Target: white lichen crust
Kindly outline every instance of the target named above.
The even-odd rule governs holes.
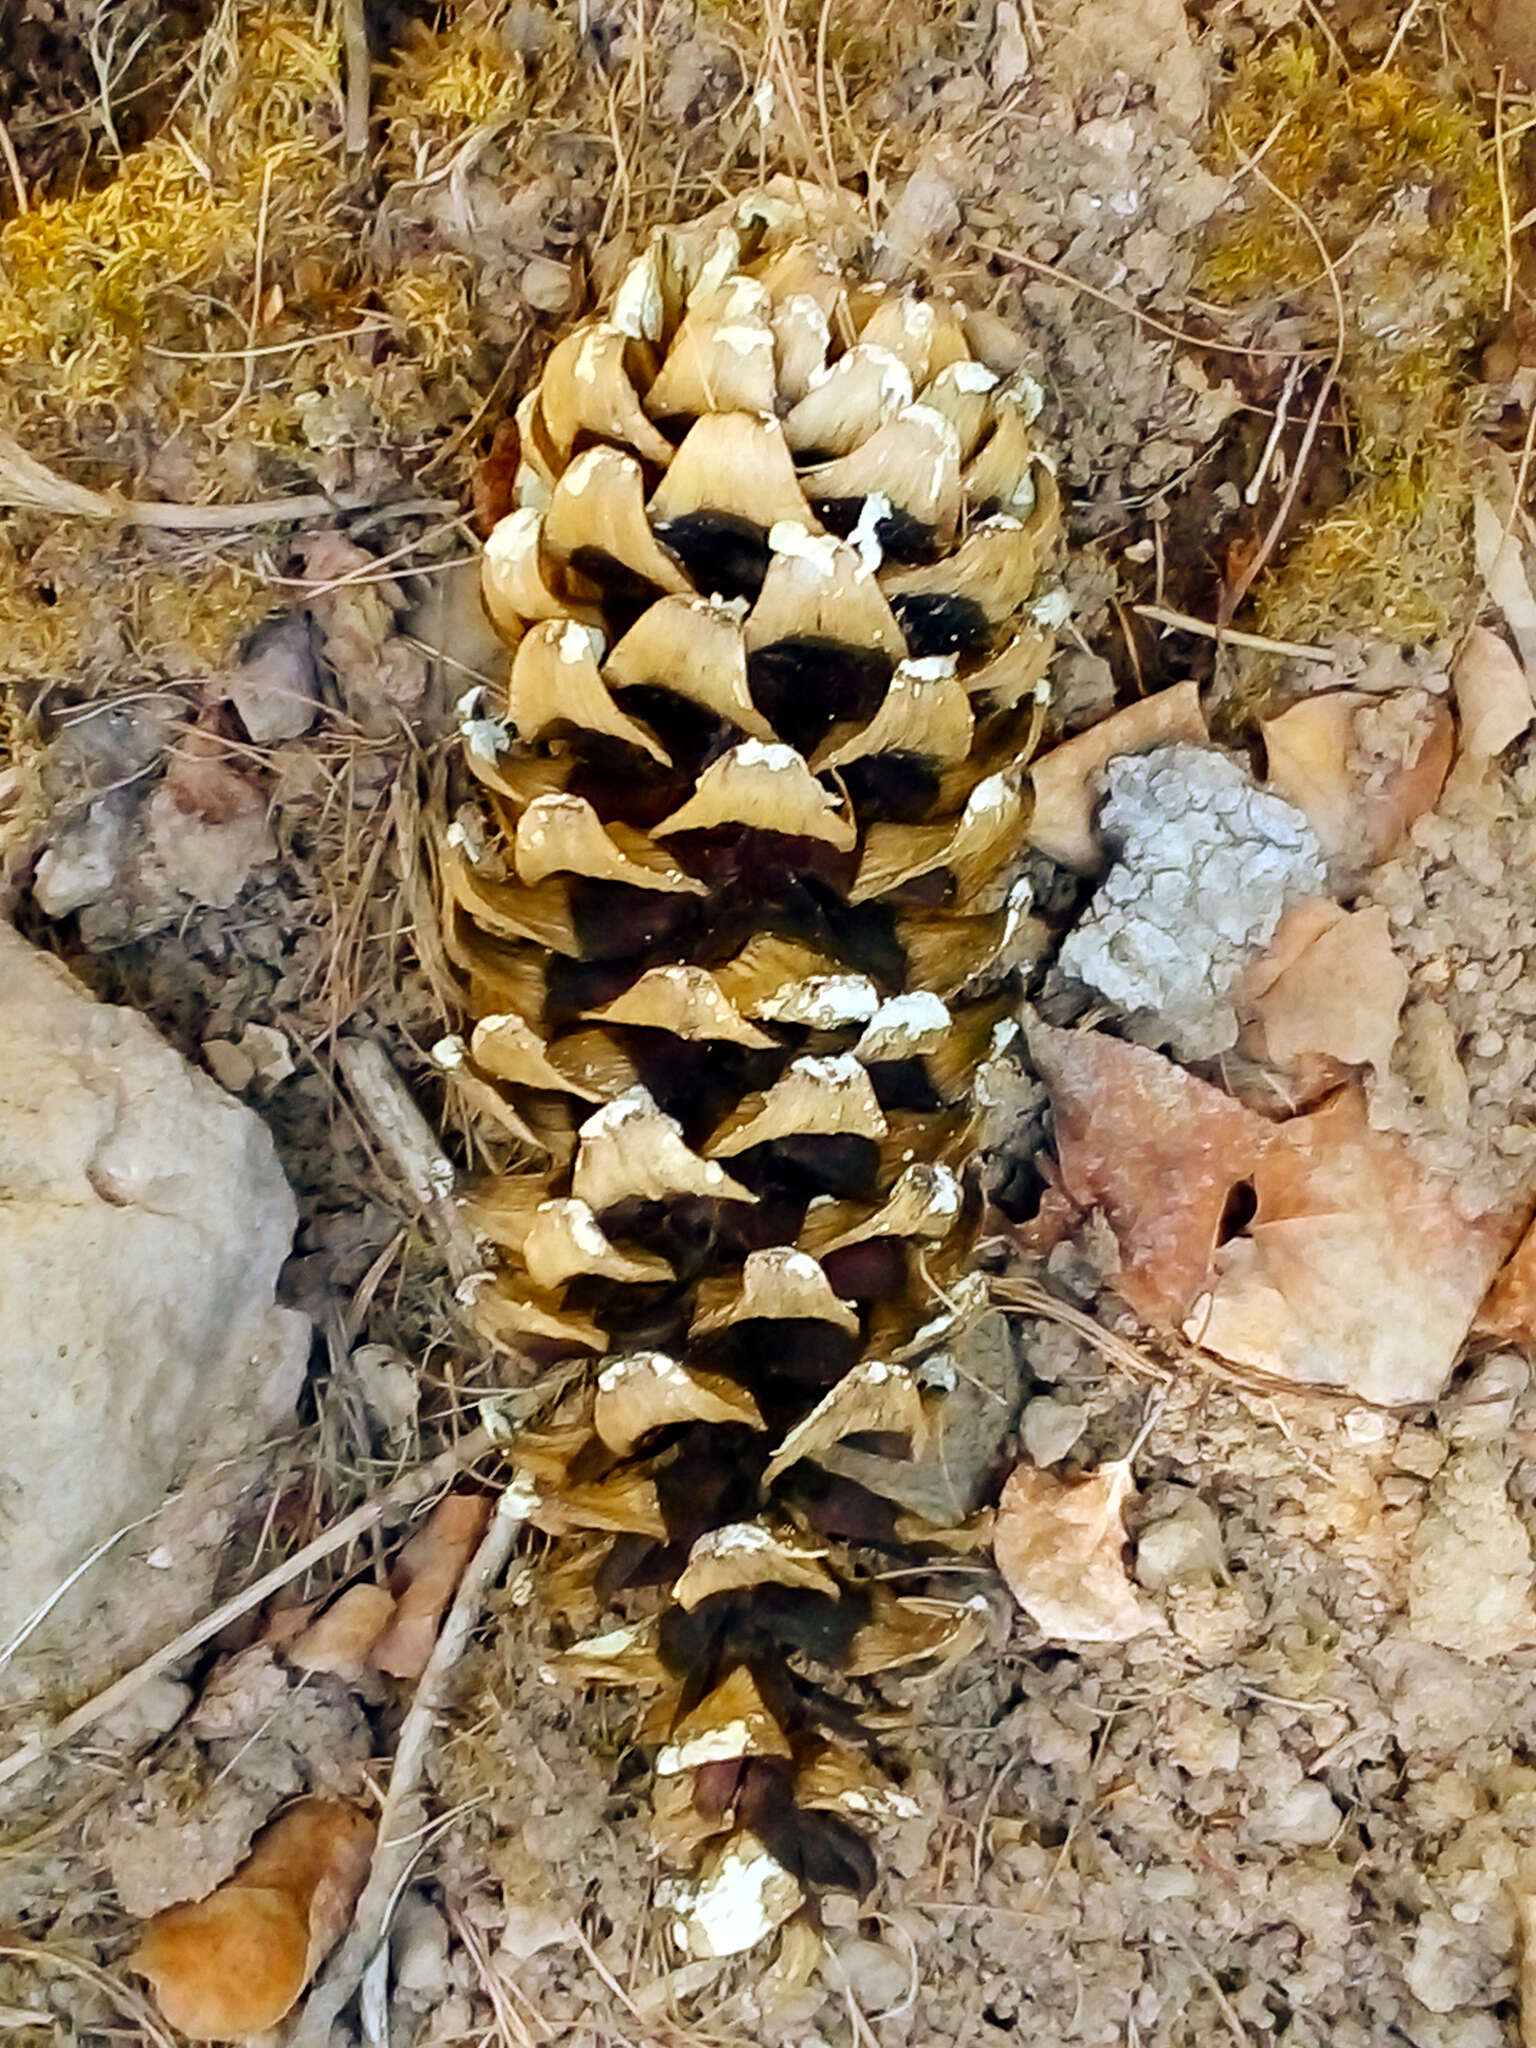
[[[1062,974],[1083,983],[1142,1029],[1140,1034],[1186,1060],[1208,1059],[1234,1046],[1239,1032],[1233,996],[1248,965],[1269,942],[1289,904],[1326,891],[1323,852],[1304,816],[1286,800],[1259,789],[1241,765],[1216,750],[1179,742],[1141,755],[1118,756],[1109,763],[1099,829],[1116,858],[1086,912],[1064,942],[1058,959]]]

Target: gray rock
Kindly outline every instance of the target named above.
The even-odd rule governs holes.
[[[0,926],[0,1403],[7,1421],[0,1452],[0,1700],[86,1689],[176,1631],[206,1595],[251,1450],[292,1413],[310,1338],[307,1319],[274,1305],[275,1282],[290,1245],[297,1214],[265,1125],[177,1055],[135,1012],[99,1004],[58,964]],[[66,1582],[101,1545],[107,1553],[57,1600]],[[173,1486],[177,1499],[151,1522]]]
[[[988,1314],[946,1342],[952,1384],[938,1406],[927,1444],[919,1457],[904,1460],[835,1445],[816,1460],[829,1471],[849,1479],[940,1528],[965,1520],[990,1498],[1003,1447],[1017,1425],[1023,1393],[1022,1360],[1011,1320],[1000,1313]]]
[[[319,684],[309,617],[303,610],[297,610],[261,629],[228,679],[227,693],[250,739],[258,745],[299,737],[311,727],[319,709]]]

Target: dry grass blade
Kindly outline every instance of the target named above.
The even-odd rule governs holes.
[[[310,493],[237,504],[186,505],[160,501],[135,501],[73,483],[30,454],[10,436],[0,432],[0,502],[14,510],[121,522],[158,529],[197,532],[232,532],[263,524],[292,523],[330,517],[338,512],[357,509],[372,502],[367,494],[351,492],[332,496]]]
[[[1256,161],[1251,167],[1254,175],[1299,223],[1319,255],[1334,303],[1336,328],[1333,352],[1319,388],[1291,465],[1286,487],[1271,522],[1237,578],[1222,592],[1217,619],[1224,628],[1235,614],[1274,553],[1295,504],[1319,428],[1343,366],[1348,327],[1343,291],[1335,262],[1318,228],[1303,207],[1270,178]]]
[[[250,1612],[323,1559],[352,1542],[392,1514],[404,1512],[447,1484],[457,1473],[493,1449],[497,1438],[490,1428],[481,1428],[354,1511],[157,1651],[117,1681],[48,1728],[35,1732],[0,1762],[0,1785],[8,1782],[45,1755],[90,1728],[131,1699],[148,1681],[181,1661],[238,1618]]]
[[[68,481],[29,453],[9,436],[0,432],[0,501],[15,509],[94,519],[115,519],[124,516],[120,503],[107,495]]]
[[[1138,1378],[1168,1383],[1174,1376],[1170,1368],[1160,1365],[1128,1339],[1108,1329],[1086,1313],[1070,1306],[1034,1282],[1009,1279],[994,1283],[993,1299],[997,1307],[1054,1321],[1080,1337],[1108,1361]]]
[[[176,2048],[175,2038],[165,2029],[149,2002],[117,1979],[113,1974],[82,1958],[43,1944],[35,1944],[14,1936],[0,1945],[0,1957],[61,1969],[95,1988],[108,1998],[139,2031],[139,2039],[155,2044],[155,2048]],[[42,2022],[46,2016],[39,2014],[36,2022]]]

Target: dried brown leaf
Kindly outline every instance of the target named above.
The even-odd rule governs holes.
[[[1355,759],[1357,712],[1376,701],[1361,692],[1339,691],[1306,698],[1262,726],[1268,764],[1267,785],[1303,811],[1328,856],[1361,873],[1390,856],[1416,818],[1433,808],[1439,799],[1454,751],[1454,723],[1445,704],[1435,704],[1413,756],[1388,772],[1371,774]]]
[[[1248,1179],[1275,1132],[1264,1120],[1156,1053],[1098,1033],[1058,1030],[1036,1023],[1029,1028],[1030,1056],[1050,1090],[1061,1192],[1080,1213],[1101,1209],[1115,1234],[1121,1258],[1115,1287],[1138,1315],[1154,1327],[1176,1326],[1204,1285],[1232,1187]]]
[[[1053,859],[1081,873],[1092,873],[1102,866],[1105,856],[1094,826],[1094,814],[1102,792],[1099,779],[1108,761],[1118,755],[1142,753],[1177,740],[1205,745],[1209,737],[1200,705],[1197,686],[1192,681],[1135,702],[1058,746],[1033,765],[1034,808],[1027,834],[1030,844]]]
[[[397,1602],[393,1616],[366,1659],[372,1667],[402,1679],[418,1678],[425,1669],[437,1638],[440,1621],[469,1559],[483,1534],[493,1506],[488,1495],[450,1492],[438,1504],[421,1530],[402,1549],[389,1587]]]
[[[1465,1220],[1446,1190],[1423,1178],[1397,1136],[1369,1128],[1362,1092],[1351,1086],[1322,1108],[1282,1126],[1252,1164],[1257,1210],[1247,1232],[1216,1249],[1214,1287],[1184,1326],[1189,1339],[1235,1363],[1297,1382],[1345,1387],[1368,1400],[1391,1405],[1433,1400],[1443,1392],[1478,1305],[1511,1239],[1510,1219],[1495,1215]]]
[[[287,1661],[301,1670],[330,1673],[350,1683],[360,1677],[372,1651],[396,1610],[396,1598],[383,1586],[361,1582],[347,1588],[283,1650]]]
[[[268,2031],[282,2019],[346,1927],[368,1872],[374,1836],[373,1824],[359,1809],[339,1800],[311,1796],[291,1805],[259,1836],[248,1859],[225,1884],[201,1901],[174,1906],[150,1920],[128,1963],[148,1979],[167,2022],[196,2041],[229,2041]]]
[[[994,1524],[993,1547],[998,1569],[1012,1594],[1046,1637],[1062,1642],[1097,1643],[1125,1641],[1161,1625],[1161,1617],[1142,1600],[1127,1575],[1123,1555],[1127,1538],[1121,1510],[1134,1488],[1128,1464],[1121,1460],[1104,1467],[1087,1479],[1067,1482],[1026,1464],[1017,1467],[1003,1488]]]
[[[1500,635],[1483,626],[1473,626],[1460,649],[1452,671],[1463,754],[1479,760],[1492,759],[1529,727],[1536,714],[1531,685],[1519,659]]]
[[[1536,1349],[1536,1223],[1528,1226],[1478,1309],[1474,1327],[1477,1334]]]
[[[1393,950],[1386,910],[1377,906],[1350,913],[1324,898],[1295,905],[1284,916],[1270,947],[1249,973],[1247,1013],[1262,1042],[1254,1048],[1277,1066],[1290,1068],[1314,1055],[1323,1055],[1350,1065],[1368,1065],[1381,1075],[1389,1064],[1410,977]]]

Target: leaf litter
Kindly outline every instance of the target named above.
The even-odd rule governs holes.
[[[1434,599],[1425,642],[1404,650],[1381,614],[1315,663],[1225,648],[1220,688],[1265,709],[1269,784],[1307,815],[1332,865],[1313,935],[1239,1005],[1244,1037],[1189,1071],[1163,1054],[1147,1004],[1132,1045],[1046,986],[1012,1095],[1013,1162],[1032,1153],[1049,1186],[1028,1271],[1125,1341],[1161,1332],[1173,1390],[1129,1469],[1139,1394],[1061,1319],[1020,1317],[1028,1389],[1052,1406],[1057,1468],[1008,1481],[1044,1621],[993,1612],[990,1647],[928,1687],[874,1910],[826,1924],[839,1975],[701,1963],[690,1978],[658,1944],[625,1727],[548,1685],[549,1622],[521,1566],[495,1596],[426,1778],[441,1824],[400,1900],[388,1982],[397,2024],[440,2039],[491,2023],[532,2039],[998,2040],[1207,2040],[1215,2034],[1483,2048],[1514,2039],[1536,1801],[1529,1646],[1532,1402],[1518,1250],[1478,1324],[1496,1347],[1457,1364],[1483,1288],[1527,1220],[1532,787],[1504,638],[1449,640]],[[231,1584],[387,1482],[415,1443],[497,1382],[445,1304],[442,1258],[335,1076],[342,1031],[382,1036],[433,1108],[440,999],[401,938],[408,923],[431,975],[413,828],[452,703],[480,675],[488,647],[442,599],[465,541],[437,511],[196,545],[24,507],[3,545],[13,741],[6,855],[52,878],[23,908],[104,990],[133,999],[190,1051],[280,1027],[299,1057],[261,1096],[307,1210],[290,1289],[316,1316],[327,1361],[312,1438],[284,1453]],[[338,41],[304,19],[262,15],[245,84],[212,41],[194,77],[233,135],[213,219],[172,130],[116,184],[29,223],[18,249],[62,236],[63,267],[28,271],[26,314],[60,318],[82,244],[109,252],[89,290],[129,283],[134,207],[169,204],[140,276],[156,292],[63,336],[38,455],[89,486],[205,503],[295,491],[460,493],[499,372],[514,383],[652,220],[817,144],[816,24],[784,11],[764,38],[662,6],[647,19],[516,7],[413,28],[375,82],[384,195],[368,240],[307,153],[346,84]],[[1050,732],[1090,741],[1049,839],[1050,749],[1037,776],[1036,901],[1058,935],[1080,916],[1108,760],[1207,730],[1155,687],[1130,748],[1104,731],[1128,677],[1113,582],[1138,576],[1241,405],[1277,405],[1251,359],[1168,342],[1204,326],[1187,292],[1202,224],[1230,200],[1199,133],[1222,34],[1250,67],[1310,31],[1282,4],[1189,28],[1175,10],[1095,9],[1091,36],[1050,8],[908,22],[828,11],[824,118],[841,167],[889,178],[893,241],[1023,327],[1076,513],[1067,591],[1080,641],[1056,657]],[[94,1787],[66,1760],[9,1815],[0,1886],[16,1924],[122,1965],[129,1930],[75,1875],[105,1849],[121,1903],[213,1896],[293,1797],[369,1798],[358,1767],[411,1683],[355,1670],[382,1600],[359,1610],[312,1666],[273,1641],[229,1647],[143,1706],[120,1791],[49,1832]],[[1467,502],[1465,551],[1520,646],[1524,529]],[[6,1993],[56,2026],[104,2023],[100,1986],[13,1958]],[[425,1403],[385,1429],[351,1360],[366,1350],[419,1361]],[[1282,304],[1215,335],[1295,359],[1317,333]],[[1260,623],[1329,635],[1297,557]],[[1460,246],[1431,306],[1454,329],[1496,236]],[[266,159],[246,149],[238,108],[276,76]],[[1360,570],[1346,525],[1313,546],[1319,581]],[[227,352],[204,374],[134,353],[146,332],[159,350]],[[1359,273],[1399,288],[1402,252],[1376,237]],[[1217,1302],[1252,1378],[1212,1366]],[[1357,80],[1381,60],[1363,25],[1339,24]],[[465,1115],[462,1158],[496,1158],[503,1138]],[[304,1587],[312,1629],[343,1608],[324,1579]],[[279,659],[240,642],[271,617],[291,640]],[[1300,1379],[1344,1360],[1352,1386],[1327,1399]],[[76,400],[102,388],[124,412],[109,428]],[[1411,177],[1395,219],[1425,252]],[[1423,511],[1414,488],[1385,507],[1402,531]],[[1433,61],[1426,18],[1394,56]],[[265,185],[264,298],[250,292]]]

